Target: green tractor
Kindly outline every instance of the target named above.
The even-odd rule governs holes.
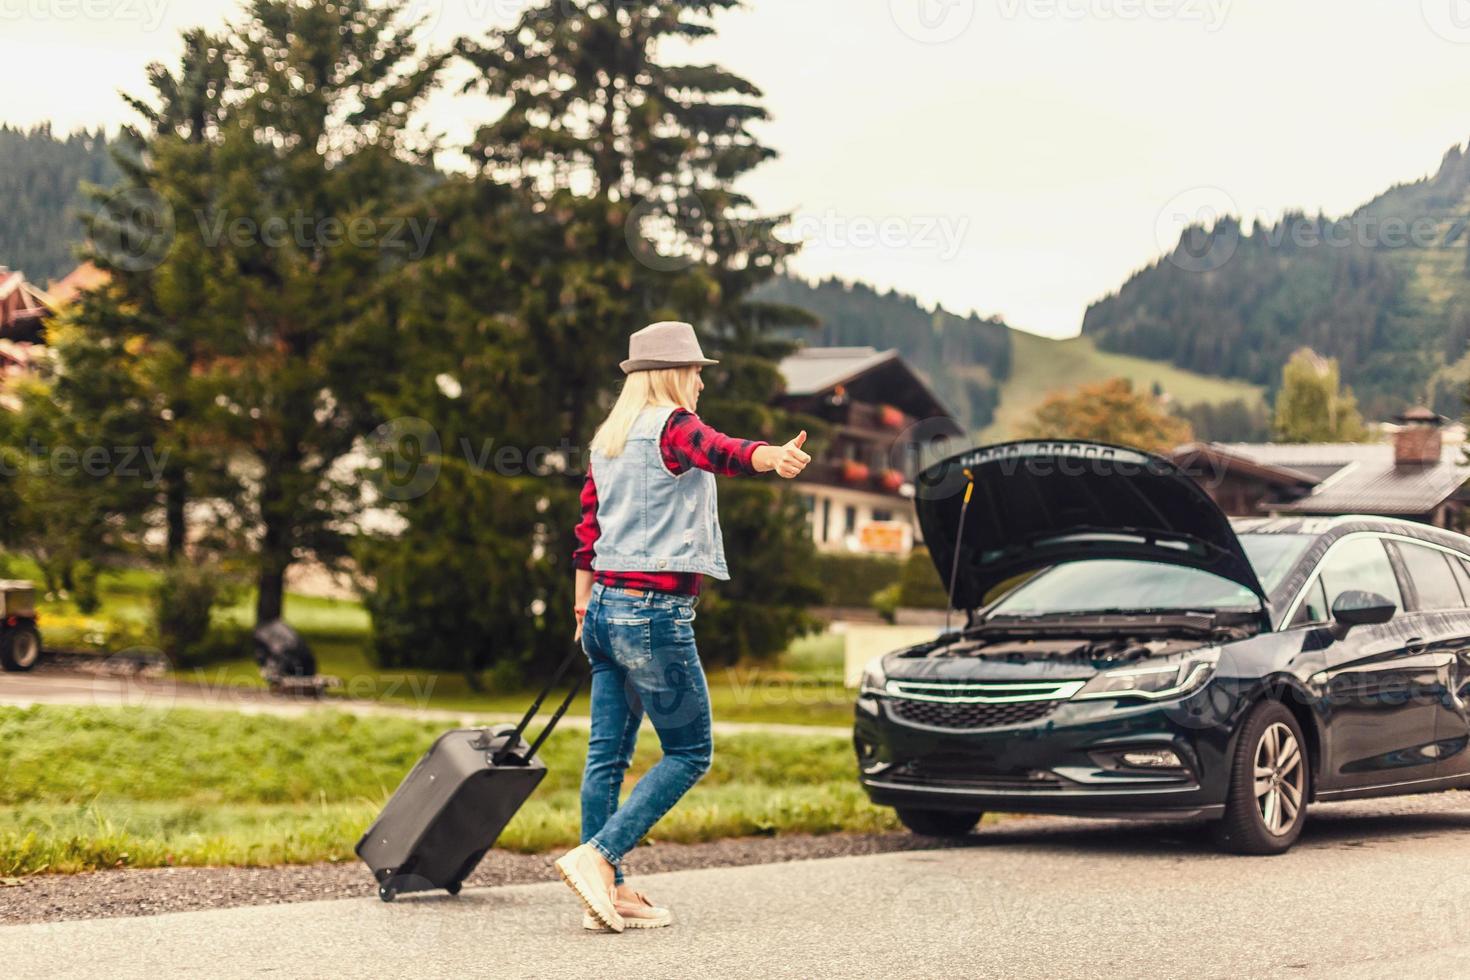
[[[35,666],[42,656],[42,641],[37,625],[34,583],[24,580],[0,580],[0,666],[6,671],[26,671]]]

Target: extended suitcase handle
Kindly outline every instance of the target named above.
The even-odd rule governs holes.
[[[491,765],[500,765],[509,757],[520,742],[525,730],[548,696],[581,652],[579,648],[574,647],[556,670],[551,679],[524,715],[504,744],[490,759]],[[529,762],[535,755],[569,707],[580,689],[582,678],[578,678],[525,755],[524,761]],[[487,729],[484,738],[488,744],[490,735]]]

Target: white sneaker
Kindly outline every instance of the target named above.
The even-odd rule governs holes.
[[[604,927],[620,933],[624,928],[624,919],[617,909],[599,871],[598,862],[600,855],[589,845],[583,844],[572,850],[555,862],[555,866],[564,881],[572,888],[584,905],[588,915]]]
[[[614,903],[616,911],[621,915],[625,929],[651,929],[669,926],[672,922],[672,916],[668,909],[653,905],[643,893],[634,891],[635,900],[616,899]],[[601,930],[605,927],[591,914],[587,912],[583,919],[583,928],[590,930]]]

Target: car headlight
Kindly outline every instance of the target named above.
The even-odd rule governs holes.
[[[1181,697],[1198,689],[1206,684],[1214,673],[1221,652],[1217,649],[1196,651],[1179,661],[1161,665],[1130,667],[1101,672],[1091,679],[1074,695],[1074,699],[1137,698],[1152,700]]]
[[[882,664],[882,656],[873,659],[865,666],[860,686],[860,694],[884,694],[887,680]]]

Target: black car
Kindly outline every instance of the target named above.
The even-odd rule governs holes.
[[[1240,853],[1278,853],[1290,847],[1302,832],[1307,803],[1470,787],[1470,538],[1426,525],[1378,517],[1228,520],[1196,481],[1161,457],[1099,443],[1027,441],[976,449],[928,467],[916,480],[918,514],[927,546],[966,623],[931,642],[885,655],[868,666],[856,706],[854,739],[861,783],[875,803],[893,806],[909,829],[928,835],[965,835],[985,811],[1213,819],[1221,846]]]

